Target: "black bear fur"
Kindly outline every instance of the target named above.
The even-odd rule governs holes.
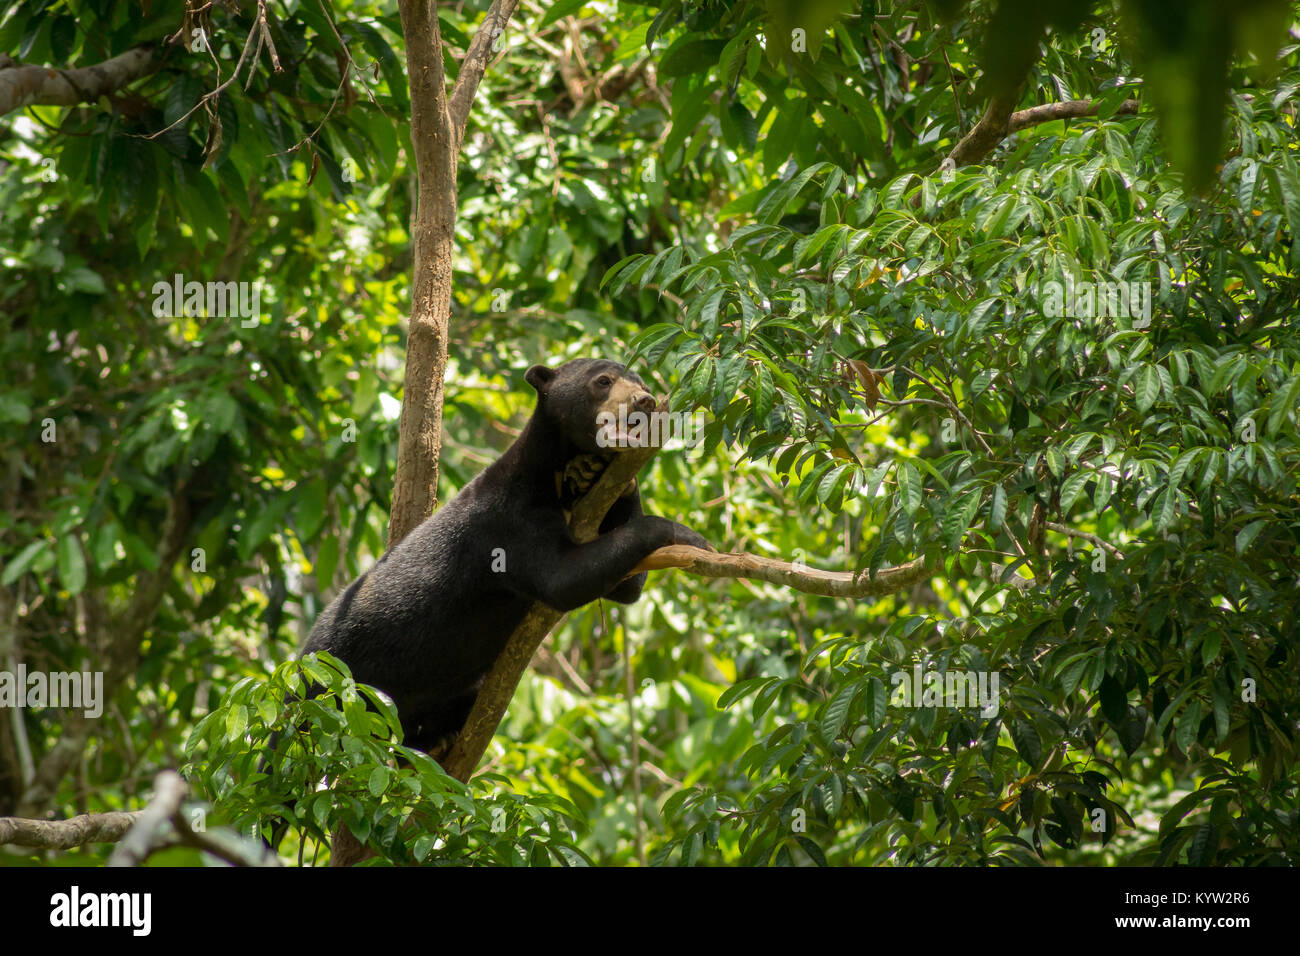
[[[394,698],[408,745],[426,751],[443,749],[464,724],[484,677],[535,600],[566,612],[601,598],[632,604],[642,591],[647,574],[628,575],[644,557],[662,546],[677,544],[711,547],[698,533],[666,518],[644,515],[635,481],[608,512],[594,541],[578,544],[569,533],[566,509],[615,451],[599,447],[596,418],[619,398],[643,412],[654,411],[655,401],[642,380],[622,365],[607,360],[577,359],[554,369],[534,365],[525,376],[538,394],[536,409],[522,433],[504,454],[358,578],[320,614],[302,652],[327,651],[347,663],[356,680],[376,686]]]

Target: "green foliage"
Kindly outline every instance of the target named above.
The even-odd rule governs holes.
[[[1296,152],[1294,47],[1272,68],[1274,2],[1172,8],[1150,39],[1151,4],[1014,4],[554,4],[524,1],[474,106],[461,160],[441,501],[503,451],[530,408],[521,373],[532,363],[592,354],[630,358],[684,410],[709,419],[700,453],[662,452],[642,482],[651,511],[685,520],[720,546],[848,572],[928,558],[933,577],[906,592],[856,603],[663,572],[636,606],[583,608],[544,649],[469,789],[396,744],[391,708],[328,661],[308,665],[327,695],[313,704],[289,696],[305,679],[286,659],[328,599],[383,552],[396,448],[412,201],[400,28],[389,6],[344,2],[276,7],[270,27],[284,71],[266,53],[207,108],[175,122],[233,73],[255,10],[211,8],[212,54],[171,47],[159,71],[95,105],[32,108],[0,118],[0,615],[14,627],[0,654],[46,670],[104,669],[106,711],[40,808],[61,815],[138,806],[156,769],[189,760],[190,780],[240,828],[289,819],[286,858],[316,859],[330,829],[345,823],[394,863],[1296,863],[1297,620],[1300,189]],[[0,2],[0,52],[57,67],[86,66],[188,27],[180,4]],[[948,178],[938,164],[983,113],[990,29],[1031,52],[1015,106],[1092,99],[1096,116],[1032,125]],[[23,745],[39,771],[83,725],[51,706],[0,721],[0,813],[14,812],[24,793]],[[156,286],[176,277],[260,284],[258,322],[198,310],[155,311]],[[999,677],[997,705],[925,699],[931,675]],[[445,40],[463,50],[488,4],[439,10]],[[1123,283],[1130,295],[1098,315],[1100,283]],[[178,556],[161,554],[172,521],[187,524]],[[779,43],[798,20],[806,47]]]
[[[196,724],[186,745],[187,777],[215,807],[216,812],[250,835],[269,836],[281,819],[297,837],[300,861],[309,842],[328,848],[332,831],[342,825],[381,854],[377,860],[401,864],[574,865],[589,862],[569,837],[581,817],[577,809],[558,797],[526,801],[507,794],[494,799],[477,798],[470,788],[445,775],[427,755],[400,745],[401,729],[393,702],[368,685],[354,683],[346,666],[323,652],[281,665],[268,679],[249,677],[232,687],[215,709]],[[475,779],[478,789],[493,783],[490,774]],[[303,693],[307,687],[320,692],[315,697]]]
[[[995,169],[960,171],[949,181],[906,174],[878,187],[854,187],[847,171],[819,163],[736,202],[754,213],[721,250],[629,258],[606,276],[613,295],[633,281],[678,293],[688,304],[680,327],[650,327],[633,344],[683,382],[679,400],[713,412],[712,436],[782,476],[802,504],[846,515],[864,532],[858,565],[874,568],[924,553],[943,574],[943,612],[893,620],[879,637],[833,636],[803,658],[800,681],[759,680],[753,687],[755,718],[774,704],[793,715],[741,760],[759,789],[727,808],[706,789],[682,805],[686,860],[718,812],[739,822],[744,862],[819,857],[787,824],[797,806],[816,817],[840,853],[881,846],[912,862],[1024,860],[1048,839],[1074,849],[1096,813],[1103,845],[1132,816],[1106,792],[1122,780],[1145,780],[1140,754],[1155,745],[1202,781],[1195,793],[1220,795],[1205,824],[1179,825],[1199,800],[1180,799],[1134,862],[1178,861],[1197,825],[1220,827],[1194,851],[1198,862],[1283,862],[1293,850],[1295,730],[1297,618],[1296,610],[1300,364],[1293,197],[1300,186],[1289,113],[1238,103],[1232,125],[1250,129],[1249,154],[1223,165],[1216,191],[1204,200],[1186,196],[1153,147],[1151,120],[1140,118],[1030,136]],[[1002,714],[989,718],[945,710],[884,711],[884,686],[918,659],[941,675],[960,669],[1002,675]],[[866,361],[893,395],[877,409],[847,361]],[[1024,567],[1038,582],[1033,592],[989,581],[988,561],[1002,574]],[[882,447],[874,423],[890,412],[909,440]],[[796,208],[815,211],[821,228],[785,226]],[[836,825],[854,817],[870,823],[855,841]]]

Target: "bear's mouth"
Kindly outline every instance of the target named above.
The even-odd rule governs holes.
[[[616,425],[608,424],[597,428],[596,444],[603,452],[620,453],[633,448],[647,447],[650,443],[649,437],[646,433],[647,429],[632,429],[620,428]]]
[[[631,449],[658,446],[651,413],[628,403],[618,406],[617,413],[606,408],[596,418],[595,444],[601,451],[617,453]]]

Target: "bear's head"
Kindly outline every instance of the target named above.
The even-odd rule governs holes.
[[[657,401],[640,377],[628,370],[626,366],[607,360],[577,359],[553,369],[538,365],[527,370],[526,379],[538,392],[538,412],[555,424],[576,448],[588,454],[609,454],[645,443],[647,428],[637,429],[638,422],[648,422],[657,405]]]

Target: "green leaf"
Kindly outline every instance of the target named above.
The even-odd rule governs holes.
[[[774,386],[770,373],[764,364],[758,366],[758,373],[755,379],[753,405],[756,424],[763,428],[772,410],[774,395]]]
[[[699,857],[703,843],[702,835],[699,831],[688,834],[683,844],[681,865],[687,867],[694,866]]]
[[[760,677],[740,681],[725,690],[719,697],[715,706],[720,710],[724,710],[738,699],[767,684],[776,681],[778,678],[768,677]]]
[[[1189,811],[1198,804],[1212,799],[1221,790],[1216,787],[1195,790],[1182,797],[1163,814],[1159,827],[1159,833],[1162,838],[1174,831]]]
[[[1167,487],[1158,495],[1153,511],[1154,527],[1157,532],[1167,529],[1172,523],[1175,513],[1175,504],[1177,495],[1172,487]]]
[[[575,13],[591,0],[556,0],[549,7],[534,29],[538,32],[560,19]]]
[[[293,492],[280,492],[272,500],[270,504],[260,509],[245,528],[239,539],[238,553],[241,560],[247,560],[269,535],[283,524],[284,515],[296,496]]]
[[[327,489],[323,478],[317,477],[308,482],[304,487],[295,511],[298,524],[298,531],[304,541],[315,537],[321,526],[324,516]]]
[[[896,478],[898,482],[900,499],[906,513],[914,518],[922,502],[922,486],[919,473],[915,467],[908,461],[899,461],[896,470]]]
[[[1063,692],[1066,696],[1073,694],[1079,688],[1085,670],[1091,659],[1090,655],[1081,655],[1069,661],[1059,674],[1059,679]]]
[[[999,484],[994,486],[990,508],[989,529],[995,531],[1001,528],[1005,520],[1007,508],[1007,497],[1003,485]]]
[[[741,144],[748,150],[753,150],[757,142],[758,134],[758,126],[754,117],[739,99],[735,99],[727,107],[729,116],[740,134]]]
[[[796,834],[796,840],[808,855],[818,867],[828,867],[829,864],[820,846],[810,838],[800,834]]]
[[[840,687],[826,705],[821,723],[821,731],[824,738],[828,741],[833,741],[838,737],[859,689],[858,685],[850,683]]]
[[[990,369],[985,369],[977,373],[971,381],[970,390],[970,396],[972,399],[977,397],[985,391],[992,382],[996,374],[996,370]]]
[[[1213,707],[1217,741],[1221,742],[1227,738],[1230,728],[1230,719],[1231,697],[1226,682],[1215,684],[1213,700]]]
[[[1235,540],[1235,546],[1237,554],[1244,554],[1268,522],[1264,519],[1258,519],[1247,524],[1237,534]]]
[[[1187,860],[1189,866],[1200,867],[1206,867],[1212,864],[1217,853],[1219,839],[1217,827],[1208,823],[1197,827],[1189,842]]]
[[[1029,720],[1013,717],[1007,725],[1015,747],[1022,759],[1030,766],[1036,769],[1039,765],[1042,757],[1042,745],[1041,738],[1035,726]]]
[[[72,595],[77,595],[84,589],[86,582],[86,564],[79,538],[74,532],[68,532],[59,538],[57,549],[57,566],[60,580],[64,588]]]
[[[8,586],[18,579],[30,567],[37,556],[48,548],[48,542],[43,539],[29,543],[11,562],[5,566],[3,573],[0,577],[0,586]]]
[[[248,708],[241,703],[232,706],[227,713],[226,722],[226,739],[233,742],[238,741],[242,738],[248,726],[249,716]]]
[[[662,323],[651,326],[634,338],[630,344],[633,359],[643,355],[652,365],[657,363],[676,340],[685,333],[679,325]]]
[[[962,538],[971,525],[982,499],[982,488],[976,487],[967,491],[955,502],[951,503],[943,519],[943,529],[946,545],[954,551],[959,547]]]
[[[387,767],[380,766],[376,766],[372,771],[369,777],[368,784],[368,789],[371,795],[376,798],[382,796],[387,788],[389,776],[389,771]]]
[[[331,534],[323,539],[318,550],[314,569],[318,591],[323,594],[329,591],[332,585],[333,576],[338,564],[339,550],[339,541],[337,535]]]
[[[1108,673],[1103,677],[1099,689],[1099,700],[1102,713],[1105,718],[1113,724],[1118,725],[1124,718],[1127,712],[1127,694],[1123,686],[1116,677]]]
[[[1082,492],[1087,482],[1093,478],[1093,473],[1086,471],[1073,474],[1063,482],[1060,494],[1060,512],[1063,517],[1067,516],[1075,502]]]
[[[1188,702],[1177,722],[1175,734],[1175,742],[1181,751],[1186,752],[1197,739],[1197,733],[1202,715],[1200,699],[1193,697]]]
[[[103,295],[107,293],[107,287],[101,275],[88,268],[79,266],[68,270],[62,277],[63,283],[68,292],[82,292],[97,295]]]
[[[872,677],[868,685],[866,706],[870,724],[873,729],[879,729],[884,723],[887,712],[889,694],[882,680],[877,677]]]
[[[1138,374],[1136,385],[1136,398],[1139,411],[1145,413],[1154,403],[1160,394],[1160,378],[1154,367],[1150,365],[1143,365]]]
[[[1055,477],[1059,478],[1064,474],[1065,466],[1065,458],[1059,447],[1053,445],[1047,447],[1044,453],[1044,458],[1051,472]]]
[[[658,74],[661,78],[677,78],[707,71],[718,63],[719,56],[726,45],[726,40],[703,38],[688,33],[666,50],[659,63]]]

